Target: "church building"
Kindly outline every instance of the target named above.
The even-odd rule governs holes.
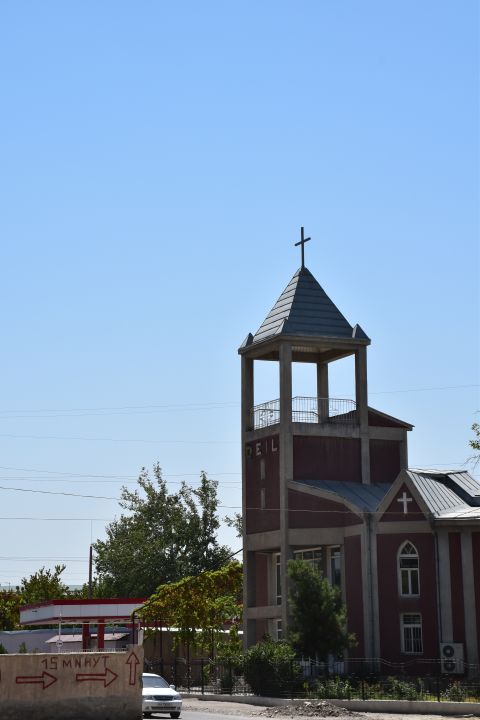
[[[349,630],[357,636],[357,646],[349,651],[348,658],[377,659],[414,666],[428,659],[441,658],[443,672],[462,673],[479,662],[480,632],[480,484],[466,472],[408,469],[408,435],[413,425],[369,406],[367,386],[367,350],[371,340],[358,323],[352,327],[304,264],[304,236],[302,227],[302,263],[255,334],[249,334],[240,348],[242,387],[242,459],[244,551],[244,636],[247,646],[259,641],[266,633],[277,639],[285,636],[288,625],[288,559],[297,558],[307,560],[339,588],[347,608]],[[329,396],[329,366],[347,356],[354,356],[355,400],[340,399]],[[279,375],[278,397],[262,404],[255,404],[254,369],[256,361],[277,363]],[[316,367],[316,384],[309,397],[292,397],[292,363],[313,363]]]

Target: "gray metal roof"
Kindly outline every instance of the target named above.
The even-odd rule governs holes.
[[[430,511],[435,517],[445,517],[448,513],[448,517],[472,517],[477,515],[480,507],[480,484],[465,471],[451,471],[443,472],[431,470],[407,470],[409,477]],[[474,507],[475,512],[468,512]]]
[[[450,471],[444,472],[432,470],[421,470],[415,469],[406,471],[412,483],[423,500],[429,511],[435,517],[441,519],[475,520],[480,518],[480,483],[473,478],[465,471]],[[337,495],[339,499],[352,504],[362,511],[369,512],[374,512],[394,483],[372,484],[368,485],[355,482],[351,482],[316,480],[296,480],[295,482]]]
[[[391,487],[391,483],[379,484],[362,484],[357,482],[314,480],[296,480],[295,482],[329,492],[338,495],[340,500],[344,500],[354,505],[363,511],[371,512],[375,510],[383,498]]]
[[[444,520],[463,520],[467,521],[476,520],[480,520],[480,507],[471,507],[467,505],[462,505],[452,510],[446,511],[437,516],[438,518]]]
[[[450,472],[447,474],[449,479],[457,484],[457,486],[474,498],[480,498],[480,483],[477,481],[465,471],[460,472],[456,471],[454,472]]]
[[[253,338],[253,342],[258,342],[281,334],[286,335],[292,335],[349,339],[369,339],[358,325],[352,327],[328,296],[307,268],[303,267],[297,271],[256,333]]]

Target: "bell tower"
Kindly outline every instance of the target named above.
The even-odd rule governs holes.
[[[392,482],[401,468],[407,466],[406,426],[391,428],[392,432],[378,432],[385,416],[368,408],[367,373],[367,348],[371,341],[359,325],[351,326],[304,264],[304,248],[307,241],[301,228],[302,263],[255,334],[249,334],[238,351],[241,357],[241,394],[242,486],[243,490],[245,642],[249,645],[260,639],[265,632],[278,637],[285,633],[288,622],[287,599],[287,564],[299,547],[313,546],[324,537],[325,516],[297,508],[299,494],[293,491],[297,483],[346,483],[367,486],[387,477]],[[329,397],[329,365],[348,356],[355,357],[355,400]],[[277,362],[279,376],[279,397],[263,404],[255,404],[255,362]],[[316,367],[316,385],[310,397],[292,397],[292,363],[313,363]]]

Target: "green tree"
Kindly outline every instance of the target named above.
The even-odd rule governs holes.
[[[355,645],[355,636],[348,633],[346,609],[341,600],[340,591],[336,588],[330,585],[329,581],[324,577],[308,563],[301,560],[290,560],[288,566],[288,574],[292,582],[289,597],[289,610],[292,618],[291,629],[291,639],[297,650],[309,657],[316,657],[325,662],[330,654],[337,655],[347,648]]]
[[[480,461],[480,424],[475,422],[471,428],[474,434],[474,436],[469,442],[470,447],[475,451],[474,455],[469,459],[473,464],[474,467],[476,467]]]
[[[65,569],[66,565],[56,565],[53,571],[44,567],[27,578],[23,578],[20,586],[14,591],[0,591],[0,630],[13,630],[19,628],[20,606],[27,604],[31,604],[53,599],[59,599],[70,596],[69,588],[61,581],[61,576]]]
[[[111,597],[106,586],[99,578],[94,578],[92,582],[91,593],[91,599]],[[89,584],[87,581],[79,588],[70,591],[70,598],[81,599],[90,599],[90,589]]]
[[[53,571],[44,567],[32,575],[28,578],[22,578],[20,590],[23,600],[25,604],[30,604],[52,599],[59,599],[68,597],[70,593],[68,586],[63,583],[61,576],[66,568],[66,565],[56,565]]]
[[[113,596],[135,597],[151,595],[161,583],[175,582],[186,576],[198,574],[206,570],[217,570],[226,563],[230,553],[230,549],[218,543],[216,533],[220,525],[218,515],[217,482],[210,480],[203,471],[200,477],[200,486],[194,489],[183,483],[177,492],[169,493],[158,462],[153,468],[153,480],[144,467],[138,479],[138,487],[133,491],[122,488],[120,506],[126,512],[106,527],[107,540],[94,543],[96,573],[103,592]]]
[[[218,570],[227,562],[231,552],[226,546],[220,547],[217,538],[217,532],[220,527],[220,522],[217,511],[219,502],[217,494],[218,482],[209,479],[203,470],[200,475],[200,485],[195,490],[183,483],[180,492],[185,506],[187,523],[185,529],[184,540],[186,547],[187,563],[190,575],[197,575],[206,570]]]
[[[240,623],[241,616],[242,566],[235,561],[218,570],[203,572],[197,576],[187,577],[175,583],[160,585],[138,613],[147,624],[157,623],[164,626],[177,628],[176,642],[183,642],[190,646],[208,648],[212,657],[220,634],[227,624]]]
[[[228,515],[224,517],[224,520],[228,526],[234,528],[236,531],[238,539],[243,537],[243,518],[241,513],[234,513],[232,518]]]
[[[22,597],[19,592],[9,591],[0,591],[0,630],[10,631],[16,629],[19,625],[19,611],[20,605],[24,602]]]

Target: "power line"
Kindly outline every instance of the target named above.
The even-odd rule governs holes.
[[[21,492],[43,494],[60,496],[64,496],[93,499],[114,500],[119,502],[122,498],[111,496],[101,496],[89,494],[82,494],[66,492],[56,491],[50,491],[37,489],[12,487],[0,485],[0,490]]]
[[[5,414],[13,411],[0,411],[0,420],[24,419],[37,420],[43,419],[64,418],[101,417],[109,417],[113,416],[118,417],[136,415],[149,415],[163,413],[183,412],[220,410],[237,408],[240,403],[235,403],[234,405],[220,404],[208,406],[174,407],[151,410],[121,411],[99,412],[76,412],[72,411],[58,412],[51,411],[51,414]],[[35,411],[27,411],[25,412],[35,413]]]
[[[64,478],[103,479],[111,479],[115,481],[127,481],[138,482],[138,475],[122,475],[108,474],[86,473],[80,473],[69,471],[62,471],[47,469],[29,468],[25,468],[13,466],[0,466],[0,470],[11,470],[19,472],[29,472],[58,475],[63,476],[59,479],[64,482]],[[431,468],[437,466],[451,467],[468,465],[468,460],[461,461],[417,463],[416,467]],[[168,480],[172,478],[192,477],[199,478],[200,472],[183,472],[181,473],[174,473],[162,474],[163,479]],[[208,472],[207,476],[211,479],[221,476],[241,476],[241,472],[238,471],[234,472],[230,471],[228,472]],[[53,481],[52,479],[43,477],[40,475],[36,477],[24,477],[20,476],[7,479],[26,480],[31,480],[36,479],[40,480]]]
[[[134,480],[138,480],[138,476],[126,475],[117,475],[95,474],[92,473],[84,474],[67,471],[50,470],[31,468],[22,468],[7,466],[0,466],[0,470],[12,470],[20,472],[30,472],[61,475],[64,476],[84,478],[105,478]],[[182,473],[163,475],[164,479],[167,479],[171,477],[180,477],[193,476],[197,477],[201,474],[199,472],[193,473],[190,472],[186,473]],[[242,474],[239,472],[222,472],[210,473],[209,471],[208,476],[210,477],[235,475],[237,476]]]
[[[390,394],[403,393],[418,392],[422,392],[442,390],[476,388],[480,387],[480,384],[467,384],[463,385],[445,386],[427,387],[421,388],[403,389],[395,390],[375,391],[373,392],[369,391],[368,395]]]
[[[77,556],[71,557],[56,557],[22,556],[0,556],[0,561],[43,561],[54,561],[59,563],[66,562],[79,562],[88,563],[90,559]]]
[[[6,438],[17,439],[47,440],[76,441],[88,442],[92,441],[99,442],[128,443],[155,444],[180,444],[185,445],[226,444],[237,444],[238,440],[179,440],[175,439],[165,440],[136,439],[120,438],[85,437],[73,436],[37,435],[19,435],[7,433],[0,433],[0,437]]]
[[[107,479],[103,480],[99,479],[84,479],[78,480],[67,478],[31,477],[13,476],[0,476],[0,480],[28,482],[38,482],[61,483],[87,485],[88,484],[109,484],[136,485],[138,481],[111,480]],[[233,488],[241,485],[241,481],[218,481],[219,487],[229,488]],[[168,481],[168,485],[182,485],[182,481]]]
[[[134,476],[128,475],[115,475],[85,474],[76,473],[53,470],[42,470],[31,468],[22,468],[7,466],[0,466],[0,469],[7,470],[12,470],[20,472],[34,472],[50,474],[54,474],[75,477],[82,477],[101,478],[130,479],[134,479]]]
[[[21,492],[42,494],[67,496],[74,497],[95,499],[114,500],[119,501],[121,498],[110,496],[102,496],[82,494],[78,494],[58,491],[59,492],[52,491],[33,489],[19,488],[3,486],[0,486],[0,490]]]
[[[60,413],[61,415],[73,413],[92,413],[136,411],[169,411],[173,409],[214,409],[224,407],[239,407],[240,402],[231,400],[233,401],[214,401],[194,403],[172,403],[137,405],[111,406],[60,408],[20,409],[9,409],[0,411],[0,415],[13,415],[17,413],[30,413],[34,414],[41,413]],[[433,391],[440,391],[454,389],[464,389],[480,387],[479,383],[469,384],[399,389],[376,391],[369,391],[370,395],[397,393],[403,393]]]
[[[279,512],[284,510],[289,513],[297,513],[320,514],[326,515],[330,514],[339,515],[348,515],[361,513],[365,513],[371,516],[383,517],[389,515],[393,515],[397,516],[402,513],[401,509],[397,509],[388,511],[371,511],[365,508],[358,507],[354,510],[347,509],[343,510],[330,510],[306,509],[281,508],[277,507],[269,508],[255,507],[245,507],[245,511],[255,511],[264,513],[269,512]],[[415,516],[420,516],[424,517],[425,513],[421,510],[417,511],[409,510],[408,515]],[[237,510],[243,506],[236,506],[218,505],[224,509],[232,509]],[[466,510],[458,514],[461,514],[468,512],[474,508],[471,506]],[[342,503],[344,499],[339,499],[338,502]]]
[[[0,521],[46,521],[50,522],[54,521],[65,522],[79,521],[94,522],[112,522],[115,518],[95,518],[87,517],[89,518],[75,517],[54,517],[32,516],[3,516],[5,517],[0,517]]]
[[[176,408],[183,409],[189,409],[193,408],[204,409],[233,406],[238,407],[240,403],[237,401],[212,401],[200,403],[179,403],[124,406],[91,407],[83,408],[26,409],[4,410],[0,411],[0,415],[6,414],[25,413],[86,413],[128,411],[159,410],[169,411]]]
[[[121,498],[108,495],[92,495],[80,493],[74,493],[51,490],[40,490],[29,488],[24,488],[12,487],[4,485],[0,485],[0,490],[16,492],[37,493],[43,495],[58,495],[68,497],[74,497],[98,500],[115,500],[120,503]],[[241,508],[241,505],[219,505],[218,507],[224,508],[232,510]],[[315,511],[311,510],[305,511],[297,511],[299,512],[327,512],[323,510]],[[246,508],[247,510],[252,509],[262,509],[260,508]],[[264,509],[272,510],[276,508],[266,508]],[[295,510],[291,510],[288,512],[298,512]]]

